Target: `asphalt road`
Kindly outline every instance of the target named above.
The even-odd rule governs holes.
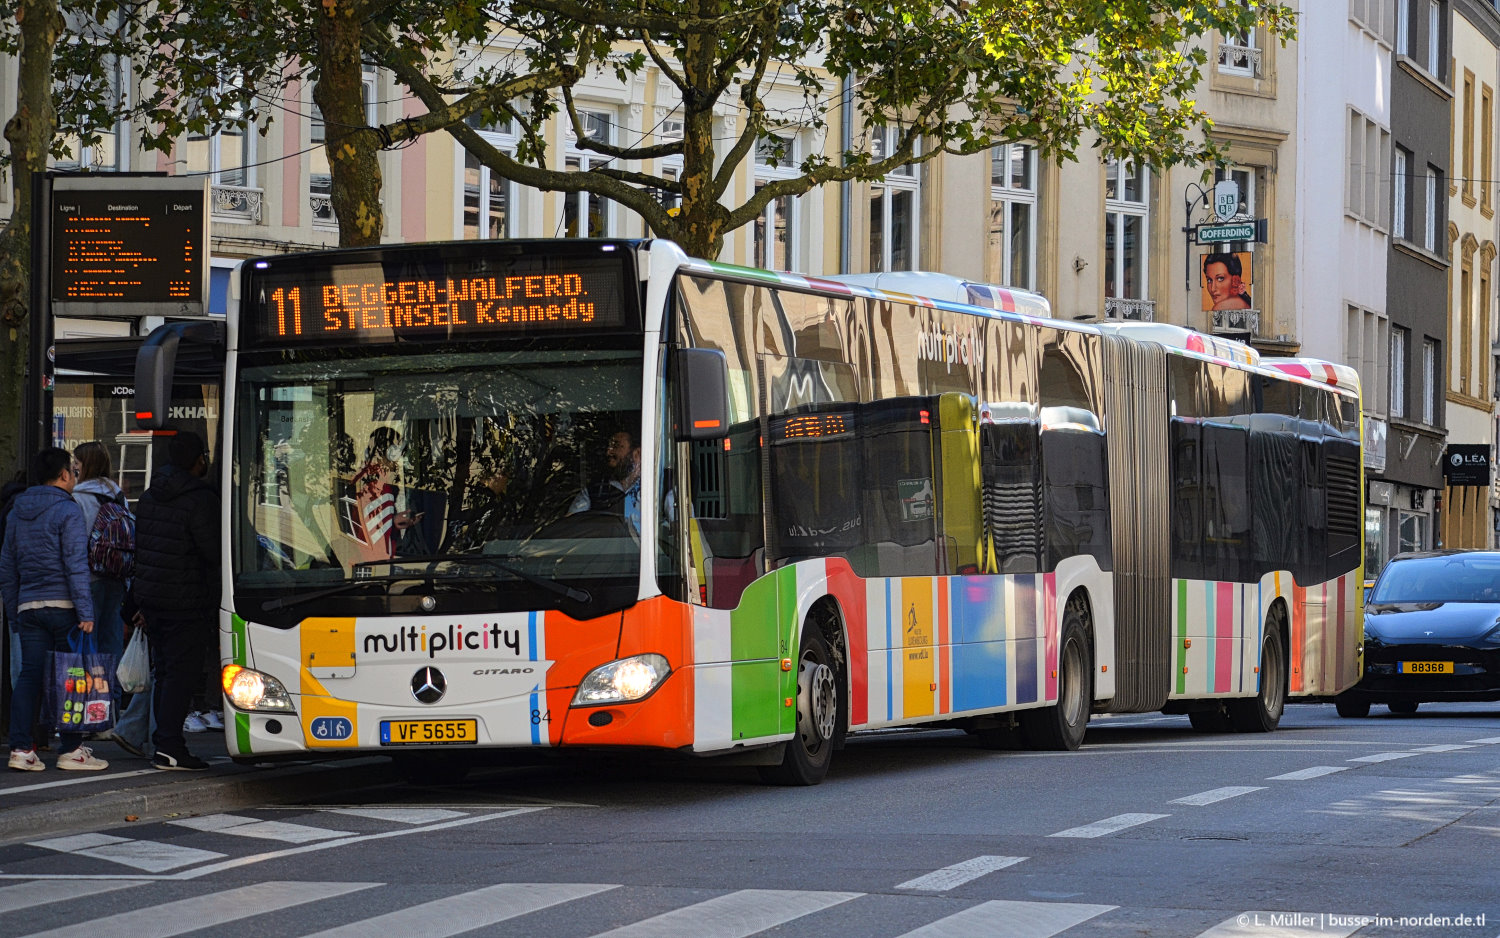
[[[1149,715],[1096,719],[1079,753],[990,752],[957,731],[891,732],[851,739],[824,785],[808,789],[763,787],[749,769],[673,760],[650,764],[624,757],[483,769],[457,787],[384,785],[332,792],[299,807],[258,807],[30,840],[0,847],[0,935],[199,935],[475,935],[640,938],[722,938],[762,934],[803,938],[1044,938],[1051,935],[1294,938],[1337,936],[1500,936],[1500,705],[1424,706],[1417,715],[1340,720],[1329,705],[1290,707],[1281,731],[1267,736],[1197,734],[1183,717]]]

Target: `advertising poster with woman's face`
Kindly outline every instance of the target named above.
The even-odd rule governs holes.
[[[1203,256],[1200,270],[1202,290],[1202,311],[1253,309],[1252,292],[1252,252],[1225,253],[1208,253]]]

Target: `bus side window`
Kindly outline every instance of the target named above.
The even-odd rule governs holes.
[[[1171,528],[1171,575],[1176,578],[1200,580],[1203,576],[1203,518],[1202,443],[1201,426],[1203,415],[1201,362],[1179,355],[1173,355],[1168,358],[1170,413],[1169,437],[1172,489]]]
[[[1071,556],[1094,555],[1102,570],[1112,570],[1106,447],[1092,362],[1097,360],[1098,336],[1044,329],[1039,377],[1041,438],[1042,503],[1044,507],[1046,571],[1055,570],[1059,562]]]

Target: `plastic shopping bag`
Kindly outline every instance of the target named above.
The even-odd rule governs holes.
[[[121,692],[133,694],[146,692],[150,685],[150,676],[148,643],[143,629],[137,628],[134,633],[123,654],[115,673]]]
[[[114,656],[98,653],[92,633],[75,633],[69,637],[70,652],[50,652],[51,662],[50,680],[47,685],[47,701],[40,723],[49,723],[60,732],[78,734],[100,732],[113,728],[115,720],[113,689],[115,666]]]

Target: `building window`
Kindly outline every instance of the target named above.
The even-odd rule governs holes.
[[[1370,390],[1364,401],[1366,412],[1377,415],[1387,413],[1389,405],[1391,355],[1390,350],[1390,327],[1387,319],[1380,314],[1351,305],[1346,308],[1347,342],[1346,359],[1360,374],[1364,387]]]
[[[1134,160],[1110,160],[1106,165],[1105,200],[1105,298],[1144,299],[1147,287],[1147,264],[1149,225],[1149,171]]]
[[[212,135],[189,134],[185,154],[186,172],[210,174],[212,186],[248,187],[254,184],[254,135],[248,126],[236,126],[230,125]],[[241,116],[237,111],[226,114],[225,120],[233,121]]]
[[[1494,130],[1493,89],[1486,84],[1481,84],[1480,146],[1478,174],[1479,178],[1481,210],[1487,215],[1493,213],[1493,201],[1492,194],[1494,186],[1492,171],[1493,165],[1493,140]]]
[[[1463,81],[1461,158],[1462,182],[1462,199],[1469,206],[1475,205],[1473,186],[1474,166],[1474,74],[1465,68]]]
[[[1390,330],[1389,347],[1390,359],[1389,370],[1390,383],[1389,416],[1394,417],[1406,417],[1407,383],[1407,356],[1409,341],[1409,330],[1393,326]]]
[[[785,271],[795,268],[799,246],[796,242],[798,200],[791,196],[783,196],[768,203],[754,223],[754,266],[766,269]],[[799,155],[796,138],[778,135],[774,140],[759,139],[756,144],[754,167],[756,192],[774,180],[799,178]]]
[[[1349,7],[1350,17],[1354,20],[1376,39],[1386,43],[1391,42],[1393,30],[1392,0],[1350,0]]]
[[[1389,201],[1384,186],[1391,171],[1391,150],[1388,131],[1353,108],[1348,110],[1346,213],[1374,227],[1385,228],[1388,222]]]
[[[1436,252],[1441,216],[1441,205],[1439,201],[1439,194],[1441,190],[1441,174],[1437,168],[1429,165],[1426,171],[1423,246],[1428,251]]]
[[[1441,63],[1440,55],[1442,14],[1439,0],[1428,0],[1428,16],[1427,71],[1435,78],[1441,79],[1440,67]]]
[[[657,131],[658,143],[682,141],[684,133],[684,121],[679,118],[666,118],[660,121]],[[683,159],[680,153],[662,158],[660,166],[660,175],[663,179],[675,182],[681,179]],[[681,195],[677,192],[664,190],[658,193],[659,200],[671,215],[675,216],[680,209]]]
[[[331,201],[332,175],[325,145],[328,137],[328,131],[316,103],[309,102],[311,110],[310,144],[309,201],[315,225],[335,225],[336,221]],[[374,125],[377,121],[375,102],[375,70],[367,66],[362,72],[361,93],[367,124]]]
[[[873,272],[917,269],[919,264],[920,168],[917,164],[907,164],[891,171],[881,181],[871,183],[869,199],[871,252],[869,269]],[[872,129],[871,158],[874,162],[884,159],[897,147],[899,131],[893,127]]]
[[[1261,73],[1262,53],[1257,43],[1255,27],[1251,28],[1241,33],[1228,33],[1221,36],[1217,63],[1218,71],[1223,74],[1259,77]]]
[[[519,230],[516,210],[519,202],[516,184],[497,175],[473,154],[464,151],[462,236],[466,240],[514,237]],[[467,121],[485,140],[499,149],[514,155],[517,137],[513,119],[507,118],[498,124],[484,125],[478,115],[472,115]]]
[[[1404,239],[1408,237],[1409,214],[1408,177],[1411,155],[1407,150],[1397,146],[1394,152],[1394,160],[1392,178],[1393,191],[1392,202],[1392,232],[1394,237]]]
[[[987,275],[993,283],[1034,290],[1037,201],[1036,150],[1029,144],[1013,143],[994,146],[991,150],[990,224],[989,229]]]
[[[119,171],[123,169],[121,144],[126,128],[124,123],[119,122],[95,130],[98,140],[86,144],[76,135],[66,135],[63,144],[66,156],[49,160],[53,167],[60,170]],[[118,114],[122,107],[123,68],[116,57],[110,56],[104,71],[108,85],[106,96],[108,109]]]
[[[1423,343],[1422,366],[1422,411],[1421,418],[1423,423],[1430,426],[1437,426],[1437,400],[1441,390],[1439,385],[1440,379],[1438,349],[1438,344],[1434,339],[1426,338]]]
[[[1397,54],[1411,56],[1411,17],[1412,13],[1411,0],[1397,0],[1395,27],[1395,50]]]
[[[566,237],[609,237],[613,230],[613,203],[599,195],[584,191],[565,195],[564,212],[564,233]],[[586,172],[609,164],[613,158],[579,148],[573,129],[568,126],[564,159],[565,169],[570,172]],[[585,111],[580,114],[583,130],[587,139],[608,144],[614,142],[615,120],[610,113],[603,111]]]

